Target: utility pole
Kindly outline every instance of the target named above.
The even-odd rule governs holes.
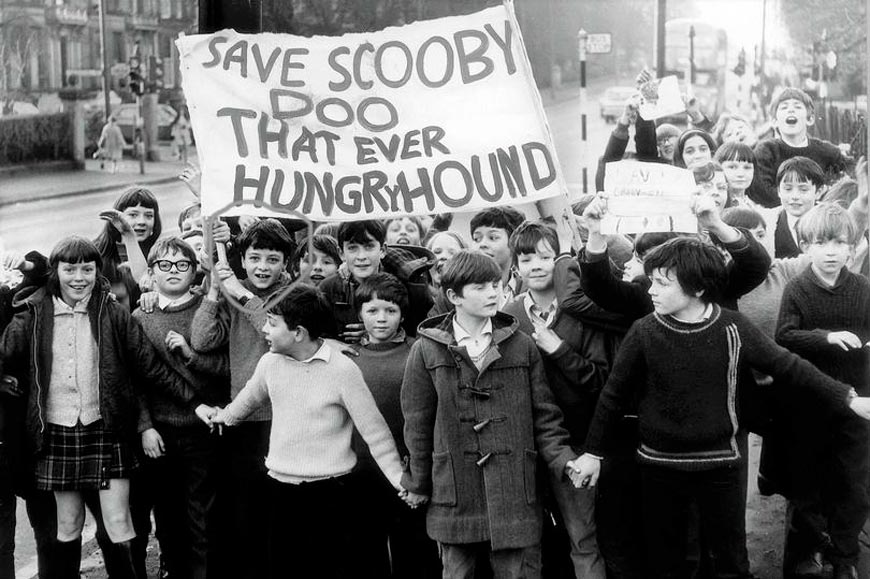
[[[690,25],[688,34],[689,42],[689,82],[691,86],[694,86],[696,79],[695,54],[695,50],[694,46],[696,33],[693,25]]]
[[[665,67],[665,55],[666,29],[665,25],[666,21],[666,0],[657,0],[656,19],[656,67],[657,75],[660,79],[666,75]]]
[[[588,33],[582,28],[578,33],[578,44],[580,72],[580,90],[581,134],[581,147],[580,156],[581,160],[582,190],[584,194],[588,192],[588,171],[587,164],[588,160],[587,117],[586,113],[587,107],[586,74],[587,48]]]
[[[106,40],[106,33],[105,0],[98,0],[100,36],[100,45],[102,65],[102,85],[104,96],[104,109],[105,113],[104,118],[106,123],[111,115],[110,100],[110,94],[111,84],[109,60],[108,56]]]

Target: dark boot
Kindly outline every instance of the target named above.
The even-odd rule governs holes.
[[[133,540],[129,540],[120,543],[116,543],[112,546],[115,552],[115,560],[118,566],[117,573],[112,579],[146,579],[146,575],[139,572],[134,562],[133,547]]]
[[[56,540],[53,545],[53,555],[49,564],[49,573],[48,575],[50,579],[79,579],[80,575],[81,553],[82,541],[80,537],[72,541],[64,542]]]

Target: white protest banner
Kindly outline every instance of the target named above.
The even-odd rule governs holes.
[[[202,167],[202,213],[211,215],[232,203],[252,201],[302,213],[314,220],[354,220],[395,215],[477,210],[483,207],[534,202],[563,193],[563,181],[537,91],[526,65],[524,49],[508,6],[498,6],[470,15],[414,23],[377,32],[306,38],[285,34],[240,35],[231,30],[179,38],[183,83]],[[275,215],[274,211],[248,204],[225,214]]]
[[[685,105],[681,96],[677,76],[668,76],[660,79],[653,79],[641,85],[641,103],[639,107],[639,115],[646,120],[654,120],[666,116],[678,114],[685,111]]]
[[[634,161],[607,162],[604,187],[607,204],[607,211],[602,221],[602,233],[674,232],[697,232],[698,226],[692,207],[697,188],[691,171],[662,163],[650,163]]]

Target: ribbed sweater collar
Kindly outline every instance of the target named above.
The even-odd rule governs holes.
[[[672,316],[655,313],[653,315],[658,322],[666,328],[679,333],[688,334],[703,332],[713,326],[719,320],[721,313],[721,308],[717,304],[713,304],[713,311],[708,320],[698,323],[689,323],[678,320]]]

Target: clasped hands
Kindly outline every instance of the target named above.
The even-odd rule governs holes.
[[[212,433],[217,429],[217,434],[222,435],[223,427],[226,425],[224,409],[216,406],[210,406],[205,404],[201,404],[196,407],[195,412],[198,418],[204,422],[209,428]]]
[[[588,454],[583,454],[566,464],[565,471],[576,488],[592,488],[596,486],[600,473],[600,464],[601,460]]]

